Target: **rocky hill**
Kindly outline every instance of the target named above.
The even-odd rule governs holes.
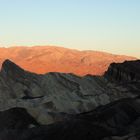
[[[106,70],[107,70],[109,65],[113,62],[122,62],[126,60],[133,60],[137,58],[119,55],[115,55],[103,52],[93,51],[81,51],[52,46],[46,46],[26,47],[22,47],[18,46],[20,47],[0,48],[0,64],[2,64],[5,59],[10,59],[24,69],[29,70],[27,71],[34,72],[40,74],[44,74],[48,72],[56,72],[69,73],[73,73],[77,75],[81,75],[82,76],[87,74],[98,75],[103,75]]]
[[[80,77],[73,74],[57,73],[37,74],[26,71],[11,61],[6,59],[2,65],[0,76],[0,131],[0,140],[41,140],[49,139],[50,140],[57,139],[68,140],[70,139],[93,140],[139,140],[140,136],[139,129],[140,131],[140,101],[139,97],[140,89],[140,60],[132,61],[126,61],[123,63],[112,63],[103,76],[96,76],[88,75]],[[24,117],[26,121],[23,121]]]

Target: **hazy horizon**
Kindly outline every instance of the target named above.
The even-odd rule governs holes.
[[[61,46],[66,48],[82,50],[92,50],[103,51],[115,54],[126,55],[132,56],[140,58],[140,7],[140,0],[98,0],[68,0],[70,1],[62,0],[19,0],[11,0],[13,1],[5,0],[0,0],[0,14],[1,18],[0,27],[0,47],[23,46],[50,45]]]

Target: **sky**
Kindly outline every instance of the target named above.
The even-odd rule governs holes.
[[[74,49],[85,50],[91,50],[106,51],[111,53],[128,55],[135,56],[140,58],[140,0],[0,0],[0,46],[3,47],[15,46],[19,45],[23,46],[46,45],[52,45],[61,46]]]

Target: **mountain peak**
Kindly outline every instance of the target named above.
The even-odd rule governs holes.
[[[1,71],[2,74],[9,75],[13,77],[17,77],[19,75],[23,75],[24,74],[24,70],[10,60],[8,59],[7,59],[3,62],[2,66]]]

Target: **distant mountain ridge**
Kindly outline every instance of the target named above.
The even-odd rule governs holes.
[[[51,46],[42,46],[26,47],[22,47],[18,46],[20,47],[0,48],[0,66],[5,59],[9,59],[13,61],[24,69],[35,73],[42,74],[50,72],[51,72],[72,73],[83,76],[88,74],[95,75],[103,75],[104,73],[112,62],[122,62],[126,60],[134,60],[137,58],[127,56],[119,55],[115,55],[103,52],[95,51],[81,51],[59,47]]]

